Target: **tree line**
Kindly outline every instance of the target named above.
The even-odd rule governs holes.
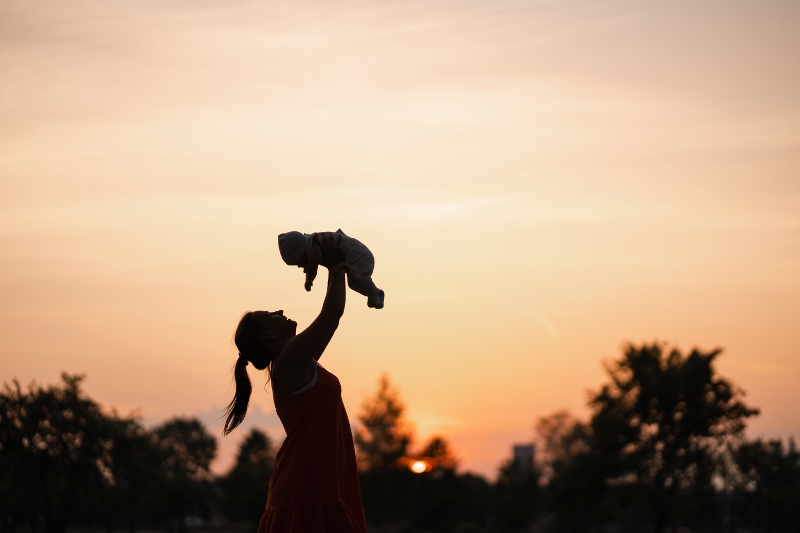
[[[500,465],[495,482],[460,469],[446,436],[435,436],[416,447],[400,394],[384,375],[375,394],[363,403],[354,435],[365,511],[371,532],[434,532],[617,531],[800,531],[800,454],[793,440],[748,440],[744,435],[747,419],[759,413],[744,402],[744,392],[713,369],[721,350],[682,352],[659,343],[627,346],[620,357],[607,365],[607,382],[589,396],[589,420],[579,420],[562,411],[542,418],[535,424],[536,461],[529,463],[510,458]],[[242,440],[234,464],[226,474],[216,477],[209,471],[218,443],[197,418],[176,418],[146,429],[138,419],[105,410],[81,389],[82,376],[63,374],[60,384],[21,386],[15,379],[0,390],[0,533],[63,533],[68,527],[110,531],[217,529],[254,531],[263,510],[277,446],[264,432],[254,428]]]

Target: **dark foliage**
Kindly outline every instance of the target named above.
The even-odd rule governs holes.
[[[221,512],[229,521],[247,524],[250,530],[255,530],[263,512],[268,493],[269,479],[274,468],[275,452],[271,441],[265,433],[257,429],[252,429],[242,442],[233,467],[226,475],[219,478],[217,482],[218,490],[218,507]]]
[[[800,452],[797,448],[793,439],[789,439],[788,446],[779,440],[758,440],[744,444],[734,451],[734,455],[740,476],[737,482],[737,490],[730,496],[726,510],[731,518],[731,522],[740,528],[762,528],[767,531],[800,531]]]
[[[609,364],[607,368],[610,381],[591,397],[592,416],[588,425],[574,423],[568,428],[559,420],[539,426],[549,431],[552,443],[549,493],[557,529],[568,531],[588,530],[590,525],[621,524],[640,529],[649,527],[658,532],[675,526],[716,527],[722,506],[717,488],[731,478],[731,451],[744,442],[743,433],[746,419],[758,412],[742,403],[743,393],[715,372],[712,364],[721,350],[706,352],[695,349],[685,356],[677,349],[666,351],[660,343],[638,346],[628,345],[620,359]],[[570,510],[579,505],[583,512],[578,516]]]
[[[399,398],[399,394],[392,386],[387,376],[380,377],[378,390],[373,398],[368,399],[363,405],[359,418],[361,425],[354,435],[354,440],[358,453],[359,468],[363,471],[369,471],[390,470],[403,468],[402,459],[406,457],[412,438],[411,432],[408,428],[404,416],[405,407]]]
[[[446,437],[437,436],[415,449],[402,401],[386,376],[381,379],[377,393],[364,404],[355,438],[359,457],[361,488],[368,524],[375,531],[442,533],[548,531],[659,531],[686,528],[698,531],[800,531],[800,454],[793,440],[745,441],[743,432],[747,418],[758,412],[743,403],[743,393],[712,367],[720,352],[666,350],[661,344],[626,347],[622,357],[608,365],[608,383],[591,395],[589,422],[581,422],[562,412],[541,419],[536,429],[539,438],[535,464],[505,461],[493,486],[479,476],[461,473]],[[216,452],[216,441],[197,419],[176,418],[148,430],[137,420],[105,411],[81,390],[82,377],[64,374],[60,383],[50,386],[5,384],[0,394],[0,533],[63,533],[67,527],[96,531],[183,530],[194,520],[217,520],[231,530],[253,531],[263,511],[274,461],[274,445],[265,433],[253,429],[243,440],[232,469],[214,480],[208,468]],[[426,472],[415,475],[408,467],[420,460]]]
[[[541,476],[536,468],[530,468],[520,464],[516,459],[510,459],[501,466],[495,487],[494,502],[494,515],[498,523],[513,531],[528,529],[527,528],[541,511],[542,504],[541,500],[542,492],[539,481]]]
[[[492,498],[491,486],[481,477],[456,472],[457,462],[446,439],[441,436],[433,436],[416,454],[409,451],[413,436],[404,418],[405,407],[396,389],[392,387],[387,376],[380,379],[377,393],[364,403],[359,418],[362,425],[356,433],[355,440],[361,468],[360,481],[366,518],[371,527],[388,528],[394,531],[421,531],[440,532],[459,531],[481,526],[488,520]],[[414,474],[409,468],[414,461],[425,461],[427,472]]]
[[[82,376],[63,374],[61,383],[45,387],[33,383],[25,390],[15,381],[5,385],[0,396],[0,525],[4,532],[26,530],[34,532],[61,533],[70,525],[77,524],[110,530],[121,528],[134,532],[139,526],[164,523],[182,530],[185,517],[189,512],[208,517],[211,504],[211,479],[208,468],[216,447],[216,441],[206,433],[199,421],[177,419],[148,432],[134,419],[104,412],[97,403],[87,397],[81,388]]]
[[[209,434],[200,421],[196,419],[175,418],[153,429],[150,434],[157,451],[158,465],[162,476],[155,490],[155,516],[162,522],[166,522],[171,527],[183,532],[187,517],[196,517],[207,520],[211,514],[211,504],[213,496],[213,480],[209,468],[216,453],[217,443],[215,438]]]
[[[471,525],[478,528],[487,522],[491,510],[492,490],[490,484],[481,477],[468,474],[459,474],[451,470],[432,471],[424,474],[415,474],[408,469],[362,472],[360,479],[364,506],[368,524],[397,531],[420,531],[443,532],[457,531]]]
[[[156,498],[164,475],[159,466],[159,449],[151,434],[136,420],[119,420],[111,451],[113,476],[111,485],[105,494],[105,501],[96,509],[104,511],[104,523],[109,531],[113,527],[123,526],[132,533],[143,523],[153,523],[155,519],[153,511],[158,505]],[[91,517],[86,517],[86,521],[91,523]]]
[[[87,505],[100,498],[98,493],[108,486],[111,476],[111,447],[115,425],[102,412],[98,404],[86,397],[79,387],[83,377],[63,374],[60,385],[44,387],[32,383],[25,392],[16,381],[5,385],[0,396],[0,511],[5,529],[10,524],[19,524],[50,533],[61,533],[76,515],[87,511]]]

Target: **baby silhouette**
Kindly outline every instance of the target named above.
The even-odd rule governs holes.
[[[374,268],[374,257],[368,248],[359,241],[346,235],[340,229],[335,232],[322,232],[307,234],[296,231],[280,234],[277,239],[281,257],[287,265],[295,265],[303,269],[306,276],[305,289],[310,291],[317,273],[318,266],[322,265],[329,268],[343,263],[349,267],[347,279],[348,285],[351,289],[368,297],[367,305],[372,308],[381,309],[384,305],[384,291],[377,288],[371,278]]]

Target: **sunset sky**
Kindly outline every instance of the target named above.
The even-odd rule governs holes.
[[[232,334],[244,310],[283,310],[303,328],[317,315],[324,293],[324,276],[311,293],[304,292],[302,272],[280,261],[278,233],[342,230],[368,245],[377,259],[373,280],[387,293],[385,310],[367,309],[365,297],[349,291],[346,315],[320,363],[339,376],[352,422],[384,372],[397,385],[420,444],[433,433],[447,436],[463,468],[492,477],[515,443],[532,441],[536,419],[564,408],[585,418],[587,393],[604,382],[603,362],[619,356],[623,344],[661,340],[684,349],[724,347],[716,369],[747,392],[746,401],[763,412],[748,425],[750,437],[800,436],[800,2],[788,1],[420,1],[70,0],[2,0],[0,9],[0,381],[54,383],[62,371],[87,374],[85,388],[92,397],[124,414],[136,409],[148,425],[176,415],[200,416],[219,437],[221,412],[231,397]],[[214,471],[225,471],[240,437],[254,424],[281,438],[265,375],[249,367],[255,395],[244,427],[225,439]]]

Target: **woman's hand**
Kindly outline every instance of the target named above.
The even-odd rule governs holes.
[[[360,275],[357,269],[348,264],[344,263],[340,263],[335,265],[328,270],[332,273],[337,272],[343,272],[354,279],[359,279]]]

